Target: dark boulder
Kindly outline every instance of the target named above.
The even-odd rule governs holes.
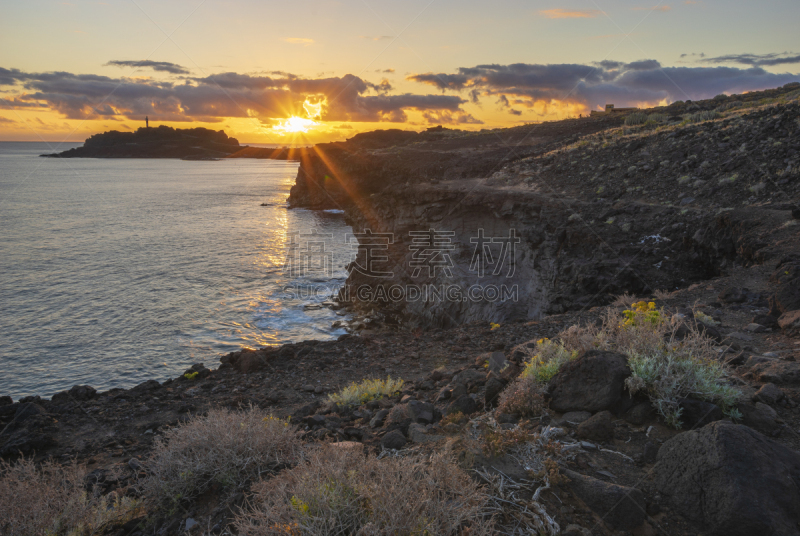
[[[775,271],[769,279],[775,289],[769,298],[770,315],[778,317],[789,311],[800,310],[800,259],[794,258],[786,258],[779,263]]]
[[[723,419],[724,415],[718,406],[709,402],[689,398],[685,398],[678,401],[678,404],[681,410],[680,420],[684,429],[690,429],[699,428],[709,423]]]
[[[463,413],[465,415],[469,415],[479,410],[477,402],[473,398],[468,395],[463,395],[453,401],[448,407],[446,412],[448,415],[459,412]]]
[[[76,403],[90,400],[94,398],[97,392],[93,387],[86,385],[81,386],[77,385],[71,388],[70,390],[57,393],[52,397],[51,401],[56,404]]]
[[[431,403],[423,402],[416,400],[412,400],[407,403],[409,415],[413,421],[417,423],[428,424],[433,423],[435,419],[436,413],[435,407]]]
[[[486,407],[491,408],[495,407],[498,403],[500,394],[506,386],[506,382],[493,376],[486,381],[485,398],[485,403]]]
[[[386,449],[392,449],[396,450],[400,449],[406,445],[407,440],[403,434],[398,430],[394,430],[387,433],[381,440],[381,446]]]
[[[765,383],[753,396],[753,400],[762,402],[763,404],[774,405],[781,401],[785,398],[785,393],[778,387],[774,384],[770,383]]]
[[[569,486],[576,495],[608,525],[617,530],[630,530],[636,528],[644,522],[646,515],[646,504],[642,492],[637,489],[605,482],[564,468],[564,473],[570,480]]]
[[[594,441],[608,441],[613,439],[614,432],[613,417],[609,411],[603,411],[596,414],[578,425],[577,430],[577,434],[578,438]]]
[[[800,336],[800,309],[786,312],[778,319],[778,324],[781,329],[787,336],[794,337]]]
[[[624,381],[631,374],[625,356],[614,352],[592,350],[565,364],[548,385],[548,391],[551,398],[550,407],[558,412],[581,411],[595,412],[614,409],[626,395],[624,391]]]
[[[700,525],[711,535],[736,536],[798,534],[800,518],[800,454],[772,441],[749,427],[719,421],[699,429],[678,435],[666,442],[659,451],[655,472],[655,485],[678,512],[688,519]]]

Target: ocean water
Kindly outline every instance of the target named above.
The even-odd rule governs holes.
[[[178,375],[195,362],[215,367],[221,354],[251,346],[336,337],[345,331],[330,328],[338,313],[318,304],[345,281],[344,267],[354,255],[345,238],[350,229],[337,211],[288,210],[285,203],[297,172],[297,163],[262,160],[235,159],[212,162],[153,159],[50,159],[37,156],[52,150],[43,143],[0,143],[0,395],[22,396],[35,395],[48,396],[77,384],[88,384],[98,389],[132,386],[149,379],[161,380]],[[321,246],[309,245],[304,235],[314,232],[326,235]],[[63,151],[79,144],[63,144],[57,148]]]

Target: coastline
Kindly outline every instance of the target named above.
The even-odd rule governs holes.
[[[1,454],[10,460],[20,453],[40,459],[75,460],[106,475],[114,467],[124,473],[105,486],[119,496],[138,497],[137,479],[143,475],[156,438],[215,408],[239,410],[254,406],[291,421],[305,445],[333,442],[368,453],[449,451],[466,469],[523,480],[531,476],[509,456],[494,455],[471,444],[475,434],[489,429],[553,435],[570,454],[557,462],[572,483],[555,484],[540,502],[565,527],[576,524],[605,535],[638,527],[645,531],[664,525],[674,534],[691,534],[719,522],[710,514],[686,515],[667,484],[647,478],[670,464],[707,464],[702,448],[705,433],[717,433],[715,447],[734,453],[745,434],[790,460],[800,448],[800,311],[800,205],[798,122],[800,102],[779,100],[787,91],[772,90],[773,103],[731,107],[707,122],[684,121],[683,116],[719,108],[720,102],[705,101],[665,111],[682,119],[655,128],[625,125],[625,118],[591,118],[471,135],[442,129],[414,135],[383,132],[316,147],[305,154],[288,202],[293,207],[343,210],[351,227],[394,236],[385,251],[394,266],[414,266],[412,232],[432,226],[453,230],[452,275],[431,272],[414,275],[398,269],[378,285],[355,271],[348,279],[351,312],[366,315],[377,308],[387,325],[323,342],[313,341],[235,352],[223,356],[217,369],[198,364],[163,385],[151,380],[130,389],[99,393],[80,385],[47,401],[36,397],[0,404]],[[495,410],[498,396],[513,383],[537,346],[575,326],[589,328],[632,307],[633,297],[651,302],[670,323],[705,334],[739,394],[734,420],[709,401],[686,398],[679,403],[690,424],[681,430],[668,425],[645,398],[622,395],[621,384],[609,389],[603,371],[574,373],[581,390],[600,397],[614,388],[616,399],[600,408],[550,408],[529,419]],[[464,288],[480,283],[470,272],[472,231],[479,228],[505,238],[514,229],[520,238],[514,276],[527,285],[515,303],[495,305],[483,301],[379,302],[359,298],[358,288],[453,283]],[[184,511],[157,520],[166,535],[191,517],[225,528],[244,501],[247,485],[235,493],[219,488]],[[327,397],[356,380],[389,376],[407,381],[400,393],[345,410],[332,405]],[[775,473],[757,448],[740,461],[762,494],[776,493],[768,486]],[[606,498],[635,493],[640,504],[620,518],[602,518]],[[575,357],[575,363],[606,359],[614,352],[592,350]],[[759,522],[782,523],[795,513],[767,512]],[[696,450],[676,462],[669,454],[684,442]],[[739,493],[704,481],[694,486],[717,493]],[[552,403],[555,393],[556,376],[547,388],[544,404]],[[355,262],[367,264],[363,247]],[[441,420],[460,412],[465,419]],[[745,509],[736,516],[759,516]],[[500,284],[497,273],[487,283]]]

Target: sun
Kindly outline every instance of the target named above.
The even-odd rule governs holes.
[[[280,123],[272,128],[282,134],[288,134],[305,133],[318,124],[314,120],[294,116],[290,117],[290,118],[280,121]]]

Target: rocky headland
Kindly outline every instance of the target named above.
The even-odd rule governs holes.
[[[188,160],[204,160],[222,158],[237,152],[243,148],[235,138],[228,137],[223,131],[215,131],[204,128],[178,129],[161,125],[162,126],[140,128],[133,132],[110,131],[92,136],[85,141],[83,146],[58,153],[40,155],[44,157],[63,158],[176,158]]]
[[[432,460],[442,452],[483,491],[482,508],[446,534],[519,534],[518,530],[551,535],[713,535],[800,534],[800,124],[800,84],[778,89],[673,105],[622,116],[601,116],[474,133],[444,129],[415,133],[385,130],[306,150],[289,201],[292,207],[342,209],[364,246],[369,244],[365,231],[389,234],[383,280],[353,269],[340,298],[359,318],[340,340],[241,350],[222,357],[217,368],[197,364],[177,379],[102,392],[85,385],[46,398],[0,399],[0,456],[9,461],[24,457],[86,467],[86,486],[101,496],[142,501],[128,518],[103,529],[112,534],[300,534],[319,506],[300,493],[301,469],[313,466],[315,448],[328,443],[355,456],[379,456],[380,462]],[[288,421],[305,453],[244,476],[217,476],[193,496],[177,496],[171,509],[147,496],[154,475],[163,476],[165,459],[182,467],[172,478],[183,483],[207,468],[178,447],[219,409],[238,412],[231,435],[245,426],[245,412],[264,411]],[[357,288],[444,284],[462,287],[511,284],[519,286],[516,300],[389,301],[363,298]],[[514,274],[471,271],[477,228],[494,237],[517,236]],[[413,273],[415,231],[446,230],[450,273]],[[328,398],[356,380],[389,377],[406,380],[396,391],[346,404]],[[332,476],[321,484],[328,507],[352,493],[360,496],[363,517],[347,534],[383,534],[372,520],[378,499],[357,489],[331,495]],[[277,490],[292,490],[268,512],[257,509]],[[289,521],[269,521],[285,502]],[[671,368],[656,368],[659,356],[673,360]],[[354,262],[366,263],[367,247]]]

